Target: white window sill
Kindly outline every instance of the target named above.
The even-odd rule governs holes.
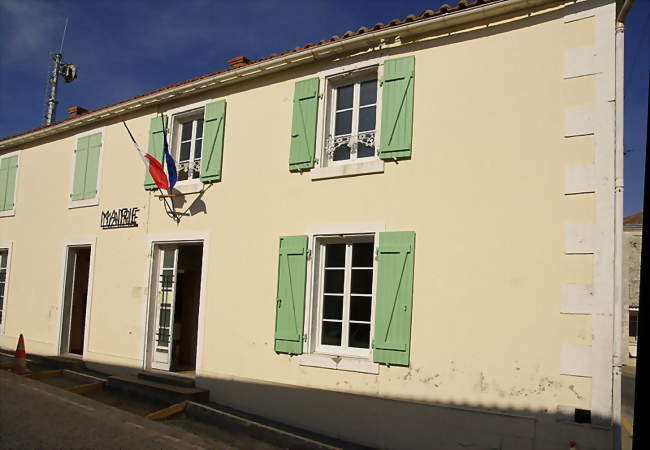
[[[10,209],[12,210],[0,211],[0,217],[10,217],[15,216],[15,209]]]
[[[70,200],[69,202],[68,209],[72,209],[85,207],[96,206],[99,204],[99,198],[97,195],[97,197],[89,199],[79,200]]]
[[[340,370],[374,374],[379,374],[379,364],[372,362],[367,359],[359,358],[341,357],[317,354],[305,354],[297,356],[298,364],[302,366],[319,367]]]
[[[377,158],[369,161],[357,162],[352,162],[345,164],[338,164],[325,167],[316,167],[310,171],[312,180],[342,177],[375,173],[384,173],[384,161]]]
[[[194,180],[178,182],[174,187],[174,191],[184,194],[192,193],[201,191],[204,187],[204,185],[200,180],[196,180],[192,179]]]

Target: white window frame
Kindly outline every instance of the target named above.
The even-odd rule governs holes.
[[[72,150],[72,160],[70,175],[70,179],[68,193],[68,209],[71,209],[95,206],[99,205],[102,168],[102,164],[105,147],[104,137],[105,139],[104,127],[99,128],[76,134],[73,138],[74,144]],[[76,150],[79,139],[91,135],[97,134],[101,133],[101,145],[98,163],[98,169],[96,187],[96,193],[95,197],[88,199],[74,200],[70,197],[74,189],[74,178],[76,162]]]
[[[6,158],[18,155],[17,165],[18,164],[16,172],[14,192],[13,205],[14,205],[12,209],[3,211],[0,211],[0,218],[5,217],[10,217],[15,216],[16,210],[16,201],[18,189],[18,182],[20,174],[21,166],[21,150],[11,152],[7,153],[0,156],[0,161]]]
[[[385,56],[371,59],[326,70],[319,73],[319,102],[316,143],[316,165],[310,172],[312,180],[384,172],[384,161],[379,158],[378,151],[380,139],[382,94],[381,81],[383,77],[383,71]],[[350,76],[360,78],[351,78],[357,81],[366,77],[371,80],[375,76],[368,76],[373,70],[378,82],[377,91],[375,133],[375,156],[341,161],[333,161],[328,166],[326,151],[327,138],[333,125],[332,121],[335,105],[335,96],[331,93],[346,80],[350,80]],[[353,116],[353,128],[355,118]]]
[[[374,330],[373,312],[375,304],[376,264],[374,253],[376,246],[377,236],[373,233],[338,236],[316,236],[314,258],[316,259],[318,275],[315,279],[317,289],[312,304],[312,308],[316,308],[316,326],[311,337],[314,342],[315,352],[328,355],[368,358],[371,351],[370,345],[368,349],[351,347],[345,342],[349,339],[350,318],[349,320],[351,294],[350,290],[351,274],[351,252],[347,246],[356,243],[372,241],[373,245],[373,275],[371,297],[370,344]],[[328,244],[346,244],[344,275],[343,308],[341,323],[342,327],[341,346],[336,346],[321,344],[323,321],[328,320],[323,318],[324,294],[325,260],[324,249]]]
[[[180,139],[181,121],[186,121],[191,118],[204,117],[205,105],[214,100],[205,100],[166,111],[165,114],[168,119],[167,138],[171,153],[176,163],[177,172],[179,169],[178,164],[180,153]],[[199,178],[188,178],[190,179],[176,182],[175,189],[182,193],[187,193],[203,190],[203,184]],[[201,163],[203,161],[203,153],[206,147],[202,147]],[[193,132],[193,139],[194,141],[195,126]],[[191,155],[194,149],[192,144]],[[204,124],[204,136],[205,134],[205,122]]]
[[[2,317],[0,321],[0,335],[4,335],[7,314],[7,303],[11,273],[12,251],[12,241],[0,241],[0,251],[7,251],[6,277],[5,278],[3,297],[2,312]]]
[[[299,365],[375,374],[379,374],[379,364],[373,362],[372,351],[372,342],[374,330],[376,305],[377,263],[377,259],[373,256],[373,280],[371,322],[371,348],[367,350],[362,349],[365,353],[361,355],[354,352],[328,351],[329,349],[317,345],[320,329],[319,299],[320,277],[319,264],[321,260],[319,252],[319,240],[338,237],[351,238],[362,236],[374,235],[375,249],[378,244],[378,233],[385,231],[385,224],[380,222],[366,222],[361,223],[322,225],[311,226],[307,228],[309,246],[312,256],[308,261],[308,274],[306,292],[305,317],[303,333],[308,337],[303,349],[304,353],[298,356],[297,360]],[[339,349],[335,347],[331,350]]]

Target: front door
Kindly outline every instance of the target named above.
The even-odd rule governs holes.
[[[173,331],[174,317],[174,308],[177,284],[178,267],[178,246],[172,245],[158,246],[158,259],[159,265],[157,273],[156,290],[156,305],[155,324],[153,336],[153,343],[152,368],[164,370],[170,370],[172,358]]]

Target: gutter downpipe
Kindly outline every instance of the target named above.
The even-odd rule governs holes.
[[[614,239],[614,278],[613,333],[614,337],[613,348],[613,371],[612,414],[614,430],[613,437],[613,446],[614,450],[620,450],[622,444],[621,421],[622,396],[621,392],[622,372],[622,367],[625,361],[623,331],[624,307],[622,295],[623,233],[624,167],[624,20],[634,0],[625,0],[616,18],[615,29],[615,157],[614,228],[615,232]]]
[[[192,95],[204,89],[213,89],[227,84],[230,80],[250,78],[282,70],[288,65],[299,65],[336,54],[370,45],[374,46],[382,38],[420,34],[461,25],[466,23],[488,19],[527,8],[531,8],[546,4],[556,4],[559,0],[496,0],[485,5],[449,13],[420,22],[408,23],[387,29],[368,32],[363,35],[299,51],[293,54],[261,62],[168,89],[86,114],[78,119],[53,125],[44,129],[35,130],[33,134],[19,135],[4,142],[0,140],[0,150],[49,136],[65,130],[107,119],[111,116],[138,110],[175,97],[182,98],[183,94]]]

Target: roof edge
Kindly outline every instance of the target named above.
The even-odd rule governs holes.
[[[149,107],[153,105],[188,97],[197,93],[295,67],[314,61],[321,60],[342,53],[367,47],[370,42],[397,36],[407,36],[436,31],[543,5],[564,3],[564,0],[486,0],[490,2],[446,13],[415,22],[407,22],[387,28],[371,31],[312,47],[307,47],[295,52],[262,59],[243,67],[222,70],[212,74],[149,92],[132,98],[99,108],[79,116],[62,120],[51,125],[30,130],[20,134],[0,139],[0,151],[20,146],[34,141]]]

